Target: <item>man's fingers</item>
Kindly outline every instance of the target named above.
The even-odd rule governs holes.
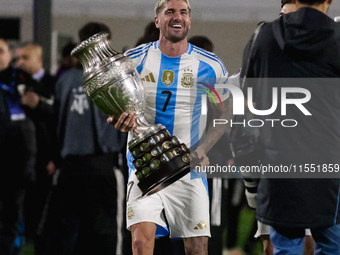
[[[208,156],[207,155],[202,153],[198,151],[194,151],[191,153],[194,159],[193,161],[195,165],[196,164],[202,167],[204,166],[208,166],[210,165],[210,161]]]
[[[121,116],[116,120],[113,115],[107,118],[107,123],[113,125],[114,127],[122,132],[127,132],[133,130],[137,127],[136,120],[136,116],[132,113],[125,113],[125,112],[121,114]]]
[[[114,126],[115,128],[124,132],[125,132],[125,128],[123,123],[124,123],[126,118],[128,115],[128,114],[124,112],[124,113],[121,114],[121,115],[118,119],[115,125]]]
[[[133,129],[134,129],[134,128],[136,124],[136,118],[134,114],[132,114],[130,120],[129,118],[129,123],[127,125],[127,129],[128,127],[129,131]]]
[[[109,124],[113,124],[114,118],[115,117],[111,116],[107,118],[107,123]]]
[[[202,160],[200,163],[201,166],[209,166],[210,164],[209,158],[206,156],[204,156],[201,158]]]
[[[124,128],[126,132],[129,131],[133,130],[136,126],[136,116],[134,114],[130,114],[125,118],[124,123],[123,129]]]

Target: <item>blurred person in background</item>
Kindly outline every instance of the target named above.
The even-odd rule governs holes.
[[[62,49],[61,56],[60,65],[57,71],[56,76],[58,79],[67,71],[77,66],[78,62],[77,58],[74,57],[70,55],[72,50],[76,47],[77,44],[72,42],[67,43]]]
[[[200,35],[195,35],[188,39],[188,42],[196,46],[206,50],[210,52],[213,52],[214,48],[214,44],[213,43],[208,37]]]
[[[296,5],[296,1],[294,0],[281,0],[281,9],[280,16],[284,14],[285,14],[296,11],[297,9]]]
[[[35,171],[35,182],[27,187],[24,205],[24,219],[26,242],[29,243],[33,241],[36,255],[41,255],[45,254],[46,246],[46,241],[42,233],[37,233],[38,228],[40,221],[51,185],[52,176],[55,172],[54,158],[56,147],[56,125],[55,116],[53,111],[54,93],[56,78],[43,68],[43,49],[41,45],[33,42],[26,42],[18,46],[15,51],[16,68],[20,68],[30,74],[36,82],[33,90],[28,90],[23,93],[21,99],[22,104],[26,106],[28,114],[34,122],[36,130],[37,148],[37,153]]]
[[[244,52],[242,77],[257,78],[252,86],[256,91],[253,98],[253,102],[257,109],[267,109],[272,100],[268,93],[268,89],[272,88],[271,79],[265,78],[300,78],[298,88],[306,87],[310,95],[310,100],[303,105],[309,112],[308,117],[301,114],[292,107],[287,109],[284,115],[297,121],[298,125],[292,129],[286,129],[279,126],[271,127],[265,126],[259,130],[264,149],[264,155],[261,165],[281,166],[294,165],[323,165],[328,174],[332,172],[331,165],[338,165],[339,143],[338,121],[339,109],[338,105],[339,87],[327,83],[335,78],[339,78],[340,70],[339,62],[340,48],[339,40],[340,36],[340,26],[326,15],[333,0],[295,0],[296,11],[283,15],[278,19],[263,25],[255,42],[251,39],[246,47]],[[274,248],[273,254],[302,254],[305,241],[305,229],[310,227],[315,243],[315,253],[320,254],[340,254],[340,248],[339,242],[340,236],[339,201],[340,183],[338,178],[310,178],[304,175],[303,178],[261,178],[256,192],[252,196],[256,204],[257,219],[270,226],[270,240]],[[282,79],[278,89],[293,86],[292,79]],[[278,119],[281,111],[276,111],[268,116],[272,119]],[[299,98],[298,93],[290,92],[290,98]],[[320,83],[321,78],[332,78]]]
[[[266,255],[272,255],[273,253],[273,246],[270,240],[270,226],[262,223],[259,220],[257,223],[258,226],[257,231],[255,235],[256,238],[259,237],[261,238],[263,245],[263,250]],[[281,16],[288,13],[296,11],[297,9],[296,1],[292,0],[281,0],[281,10],[279,15]],[[306,229],[305,231],[306,237],[305,241],[304,254],[306,255],[310,255],[314,254],[314,242],[310,229]]]
[[[34,83],[29,74],[10,65],[12,57],[8,44],[4,39],[0,38],[0,150],[1,160],[0,183],[0,254],[5,255],[13,255],[19,253],[18,247],[15,246],[14,241],[18,233],[18,225],[19,213],[22,208],[25,190],[28,184],[34,182],[36,151],[36,132],[34,123],[27,114],[27,108],[21,102],[21,96],[27,89],[31,89]]]
[[[151,42],[156,41],[159,39],[159,30],[156,26],[154,21],[150,21],[146,26],[144,30],[144,34],[138,39],[135,45],[135,47],[136,47],[142,44]]]
[[[125,190],[124,179],[119,162],[119,155],[124,147],[126,136],[108,125],[106,121],[106,117],[85,93],[83,89],[83,70],[79,66],[68,71],[61,76],[56,85],[56,107],[58,114],[57,134],[61,160],[58,164],[60,168],[60,173],[53,198],[53,207],[50,212],[56,227],[54,231],[52,251],[54,255],[95,254],[107,255],[122,254],[123,236],[122,232],[123,222],[123,206]],[[109,28],[104,23],[91,22],[84,25],[79,31],[79,39],[82,41],[99,32],[105,32],[111,35]]]

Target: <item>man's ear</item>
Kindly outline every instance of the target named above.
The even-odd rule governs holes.
[[[154,18],[156,28],[159,28],[159,20],[157,16]]]

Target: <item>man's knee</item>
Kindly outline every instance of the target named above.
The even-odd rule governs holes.
[[[135,254],[153,254],[155,235],[156,229],[156,225],[153,223],[146,223],[142,222],[144,223],[139,223],[132,226],[131,227],[132,241],[132,245],[134,253]]]
[[[150,249],[150,240],[145,239],[147,238],[136,237],[131,241],[133,242],[132,247],[133,245],[134,250],[136,250],[140,252],[145,250],[146,249]],[[152,246],[151,248],[153,248]]]

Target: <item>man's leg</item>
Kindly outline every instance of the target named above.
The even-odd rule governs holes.
[[[313,229],[312,232],[313,237],[316,243],[316,245],[315,254],[326,255],[340,254],[340,224],[333,226],[323,230],[319,230]]]
[[[142,222],[133,225],[130,227],[132,238],[132,246],[133,254],[136,255],[153,255],[155,240],[156,226],[157,225],[151,222]]]
[[[273,246],[270,240],[270,226],[259,221],[257,221],[257,231],[254,237],[256,238],[261,237],[261,239],[263,246],[263,251],[265,255],[273,255]]]
[[[271,227],[270,232],[270,239],[272,244],[274,248],[274,255],[299,255],[303,254],[303,252],[305,237],[290,238],[277,232],[274,228]]]
[[[265,255],[273,255],[273,246],[270,240],[269,231],[271,226],[258,222],[258,226],[259,228],[258,232],[256,233],[261,233],[260,230],[261,232],[266,234],[261,234],[261,237],[263,245],[263,250]],[[313,238],[309,229],[306,229],[305,231],[306,237],[304,247],[304,253],[302,254],[309,255],[313,255],[314,253],[314,242]]]
[[[304,248],[304,254],[307,255],[313,255],[314,253],[314,240],[312,236],[310,235],[306,235],[306,238]]]
[[[271,243],[269,235],[261,235],[261,238],[263,246],[263,251],[265,255],[273,255],[273,245]]]
[[[207,255],[208,253],[208,237],[204,236],[200,236],[202,237],[196,237],[184,238],[184,243],[185,251],[186,255]]]

